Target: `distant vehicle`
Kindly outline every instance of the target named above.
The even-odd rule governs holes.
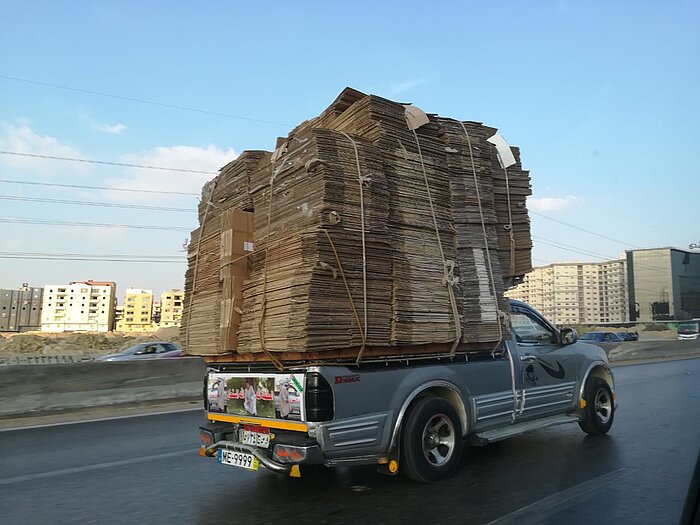
[[[617,335],[626,341],[638,341],[639,338],[637,333],[633,332],[618,332]]]
[[[98,361],[119,361],[134,360],[151,359],[168,358],[185,357],[179,346],[174,343],[157,341],[158,342],[139,343],[120,352],[106,355],[97,358]]]
[[[617,343],[622,342],[625,340],[618,334],[614,332],[610,332],[594,331],[582,335],[579,339],[583,341],[600,342],[606,342]]]
[[[678,324],[677,335],[677,340],[695,340],[700,338],[700,319],[692,319],[694,320],[685,321]]]

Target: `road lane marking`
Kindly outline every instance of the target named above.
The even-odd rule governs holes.
[[[115,461],[88,465],[39,473],[0,479],[0,486],[41,479],[45,479],[86,472],[123,466],[145,462],[170,458],[187,454],[194,454],[198,449],[195,448],[173,452]]]
[[[82,420],[52,423],[41,425],[31,425],[2,429],[0,429],[0,433],[5,432],[54,427],[64,426],[77,424],[102,422],[135,418],[153,416],[172,414],[187,412],[200,411],[204,414],[204,410],[201,406],[196,408],[189,408],[154,412],[129,415],[113,416],[108,417]],[[47,417],[51,415],[48,413]]]
[[[600,489],[634,473],[637,469],[623,467],[621,468],[579,484],[544,498],[488,523],[487,525],[508,525],[513,524],[528,525],[547,522],[548,519],[571,505],[576,501]]]

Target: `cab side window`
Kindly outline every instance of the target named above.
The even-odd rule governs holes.
[[[524,313],[518,312],[511,312],[511,323],[518,343],[552,344],[554,341],[554,333],[547,327],[534,318]]]

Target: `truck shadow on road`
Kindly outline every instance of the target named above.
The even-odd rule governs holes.
[[[282,477],[268,472],[232,474],[230,485],[217,487],[201,504],[198,515],[202,524],[279,514],[286,520],[317,524],[330,523],[376,524],[420,521],[454,519],[456,523],[485,523],[540,499],[621,467],[618,438],[613,435],[594,437],[584,436],[576,425],[541,431],[484,447],[465,447],[460,469],[451,479],[431,485],[420,485],[400,476],[391,477],[378,473],[374,467],[315,469],[300,479]]]

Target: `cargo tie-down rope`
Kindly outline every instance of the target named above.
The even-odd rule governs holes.
[[[359,364],[365,348],[365,343],[366,339],[364,331],[357,312],[351,292],[345,276],[340,258],[330,235],[326,229],[321,228],[320,231],[324,232],[328,240],[335,257],[339,272],[343,281],[349,300],[351,310],[360,331],[362,344],[356,360],[356,364]],[[335,279],[335,271],[334,274]]]
[[[363,177],[361,170],[360,160],[356,142],[346,132],[341,132],[353,145],[356,163],[358,177],[360,201],[361,221],[362,258],[363,262],[363,327],[360,327],[362,340],[362,345],[356,360],[356,364],[360,363],[363,354],[366,346],[366,338],[368,322],[367,309],[367,267],[366,252],[365,229],[365,216],[363,187],[365,182],[369,180],[367,177]],[[350,299],[352,305],[352,296]],[[350,293],[348,287],[348,295]]]
[[[516,164],[516,160],[509,146],[503,137],[498,132],[486,140],[495,146],[499,163],[504,171],[508,212],[508,224],[503,227],[509,233],[510,247],[510,277],[514,276],[515,272],[515,255],[516,249],[514,232],[513,227],[512,210],[509,180],[509,176],[507,168],[512,165]]]
[[[271,173],[269,187],[269,191],[267,221],[267,230],[265,244],[265,260],[263,270],[262,302],[260,320],[258,325],[260,340],[260,345],[263,352],[279,371],[283,371],[285,367],[269,350],[266,345],[265,338],[265,328],[264,326],[266,314],[267,300],[267,274],[269,255],[269,249],[271,233],[271,215],[274,185],[275,179],[278,173],[277,169],[281,169],[282,165],[275,169],[275,162],[279,157],[273,155],[271,162]]]
[[[465,134],[467,141],[474,180],[481,223],[493,295],[496,302],[496,319],[498,326],[500,339],[492,351],[492,357],[504,340],[502,323],[507,321],[508,317],[507,313],[502,311],[499,306],[489,251],[488,241],[479,188],[472,147],[470,137],[463,122],[459,122]],[[505,347],[508,358],[511,377],[511,387],[513,399],[513,410],[511,413],[511,420],[515,420],[516,412],[522,413],[522,404],[519,405],[515,379],[515,367],[513,357],[509,348],[506,343]],[[506,174],[506,187],[507,193],[511,246],[511,275],[514,275],[514,240],[512,230],[512,223],[510,203],[510,194],[508,181],[507,168],[503,167]],[[505,165],[504,161],[501,165]]]
[[[484,242],[487,263],[489,272],[490,282],[496,308],[496,320],[498,324],[499,334],[499,340],[492,354],[494,353],[503,340],[503,332],[501,323],[501,319],[505,313],[500,310],[495,283],[486,228],[481,199],[478,180],[470,137],[464,123],[460,121],[460,124],[464,132],[467,141],[469,153],[477,200]]]
[[[449,354],[450,358],[455,355],[456,349],[460,342],[462,334],[461,323],[458,309],[454,292],[454,285],[459,281],[454,275],[454,262],[446,260],[441,240],[440,233],[429,184],[418,136],[415,129],[407,119],[407,124],[413,133],[417,148],[431,212],[438,245],[440,255],[443,267],[443,277],[442,282],[447,288],[455,323],[455,339]]]
[[[211,200],[218,182],[218,176],[213,181],[211,191],[207,197],[206,196],[207,202],[201,224],[197,242],[197,246],[195,254],[195,262],[193,272],[192,290],[188,297],[187,320],[185,334],[185,348],[189,349],[190,345],[190,333],[192,309],[193,299],[196,292],[199,256],[203,234],[210,207],[214,206]]]
[[[507,167],[503,166],[506,186],[506,191],[508,210],[508,216],[509,224],[505,227],[508,230],[510,242],[510,275],[514,277],[515,271],[515,253],[516,251],[512,217],[511,200],[510,196],[509,179]]]

